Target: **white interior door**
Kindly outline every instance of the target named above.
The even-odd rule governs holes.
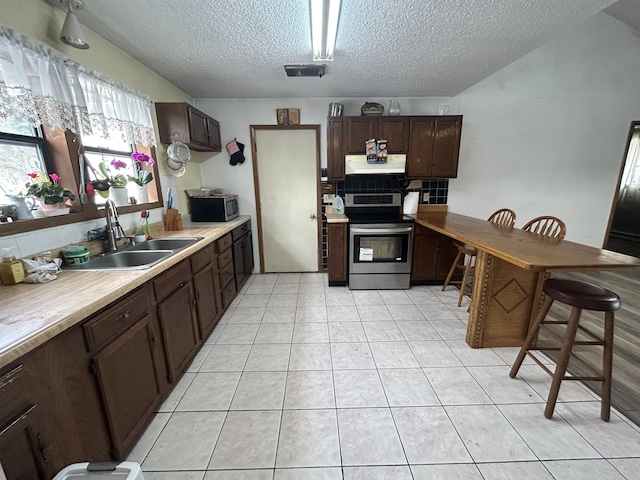
[[[280,272],[318,272],[318,262],[317,179],[318,172],[316,136],[316,129],[298,129],[286,130],[258,129],[255,134],[257,156],[256,161],[259,190],[259,202],[262,230],[262,243],[265,273]]]

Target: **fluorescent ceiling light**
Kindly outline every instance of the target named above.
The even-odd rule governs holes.
[[[311,23],[312,37],[313,61],[322,61],[333,60],[333,56],[336,38],[340,12],[341,0],[310,0]]]

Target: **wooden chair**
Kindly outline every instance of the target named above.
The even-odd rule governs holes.
[[[471,297],[472,291],[467,292],[467,285],[469,277],[472,272],[477,252],[474,247],[453,241],[458,251],[456,257],[444,283],[442,288],[443,292],[449,284],[460,285],[460,292],[457,306],[460,307],[463,299],[465,295]],[[506,208],[495,211],[488,219],[488,221],[498,225],[513,228],[516,217],[515,212],[509,209]],[[456,270],[461,270],[463,273],[461,281],[450,281]],[[464,257],[468,257],[466,261]]]
[[[561,240],[563,239],[566,233],[566,225],[559,219],[552,216],[539,216],[526,223],[522,228],[523,230]]]
[[[586,282],[568,279],[550,278],[543,283],[543,291],[546,295],[546,299],[538,314],[509,374],[511,378],[515,378],[524,359],[528,355],[553,378],[544,414],[547,419],[552,417],[562,380],[576,380],[599,381],[603,383],[602,388],[601,419],[608,422],[610,418],[611,384],[612,380],[612,357],[614,337],[614,312],[622,307],[620,299],[614,292]],[[604,334],[600,336],[579,324],[582,309],[604,312]],[[602,368],[598,370],[571,349],[575,345],[603,346]],[[569,319],[562,321],[544,320],[554,301],[558,301],[572,307]],[[554,373],[547,367],[544,361],[532,353],[534,350],[559,352]],[[583,368],[593,374],[588,376],[565,376],[571,358],[580,363]],[[537,342],[539,331],[544,328],[561,346],[551,345],[546,340],[542,346]],[[546,325],[562,325],[566,327],[561,334]],[[588,340],[576,340],[576,334],[580,330]]]

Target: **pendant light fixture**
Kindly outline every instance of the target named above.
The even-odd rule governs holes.
[[[333,57],[341,5],[341,0],[310,0],[311,27],[312,37],[313,61],[332,61]]]
[[[67,6],[67,13],[60,35],[60,40],[64,43],[72,47],[80,49],[88,49],[89,45],[84,36],[79,22],[74,12],[81,10],[84,6],[82,0],[59,0]]]

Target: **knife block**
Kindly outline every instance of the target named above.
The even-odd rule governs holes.
[[[164,221],[164,225],[165,231],[178,231],[183,229],[182,219],[180,214],[178,210],[174,209],[168,209],[166,213]]]

